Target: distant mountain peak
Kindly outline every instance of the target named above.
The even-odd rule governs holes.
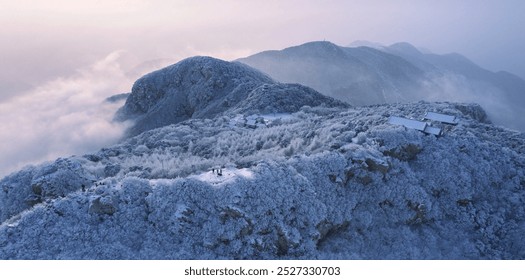
[[[301,45],[288,48],[281,51],[288,54],[304,56],[304,55],[311,56],[324,56],[329,57],[333,59],[339,59],[345,57],[346,55],[343,49],[339,46],[331,42],[327,41],[312,41],[314,42],[309,42]]]
[[[314,47],[323,48],[334,49],[338,49],[341,47],[329,41],[324,40],[322,41],[313,41],[305,43],[298,46],[307,47]]]
[[[525,80],[518,77],[489,71],[479,66],[464,56],[456,53],[441,55],[422,50],[406,42],[399,42],[383,48],[370,48],[366,42],[357,42],[351,45],[361,47],[341,47],[329,42],[318,42],[311,42],[277,51],[259,53],[239,60],[268,74],[281,82],[305,84],[324,94],[349,103],[355,106],[425,100],[436,101],[476,102],[483,106],[494,123],[525,132],[525,122],[521,117],[525,101]]]
[[[423,53],[417,48],[411,44],[406,42],[400,42],[393,44],[388,47],[389,50],[394,50],[410,56],[417,57],[421,56]]]
[[[357,41],[353,41],[350,45],[349,43],[348,47],[368,47],[381,50],[382,49],[385,47],[384,45],[380,43],[363,40],[355,40]]]
[[[419,80],[424,78],[420,70],[401,58],[388,53],[367,47],[349,48],[341,47],[329,42],[311,42],[277,51],[261,53],[239,60],[269,74],[274,78],[282,82],[299,83],[309,86],[322,93],[357,106],[364,105],[379,104],[389,102],[401,102],[409,100],[408,96],[415,92],[419,92]]]

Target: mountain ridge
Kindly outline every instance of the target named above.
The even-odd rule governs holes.
[[[433,101],[474,102],[482,105],[495,123],[525,132],[525,121],[520,120],[522,109],[525,105],[525,80],[511,74],[496,73],[482,68],[460,54],[455,53],[443,55],[422,52],[407,42],[372,48],[366,46],[352,47],[341,47],[329,42],[314,42],[284,49],[280,51],[264,52],[237,60],[261,70],[279,81],[296,82],[309,86],[324,94],[350,103],[356,106],[402,102],[416,102],[420,100]],[[323,43],[326,49],[339,49],[331,51],[348,54],[338,56],[339,61],[335,61],[332,55],[315,52]],[[311,61],[303,64],[302,60]]]
[[[410,95],[420,89],[419,80],[425,80],[421,71],[401,58],[368,47],[344,48],[327,41],[318,41],[284,49],[278,53],[274,52],[257,54],[237,60],[257,68],[283,82],[297,82],[311,87],[326,95],[345,101],[356,106],[384,103],[387,99],[392,102],[401,102],[410,100],[403,95]],[[378,72],[378,67],[385,67],[385,72]],[[271,55],[278,57],[274,59]],[[408,84],[409,88],[404,87]]]
[[[134,120],[134,125],[128,130],[128,135],[136,135],[144,131],[183,121],[192,118],[210,118],[220,115],[250,110],[255,113],[272,113],[270,104],[259,103],[257,109],[255,104],[246,104],[247,98],[252,91],[259,90],[261,94],[268,95],[278,99],[289,98],[284,94],[267,90],[268,89],[278,89],[282,92],[289,90],[294,93],[302,92],[304,97],[297,100],[295,104],[314,106],[325,104],[325,106],[348,106],[343,103],[324,96],[304,86],[280,84],[260,72],[244,64],[224,61],[209,57],[192,57],[175,64],[148,74],[137,80],[133,86],[132,91],[125,104],[116,114],[115,119],[119,121]],[[275,112],[290,112],[293,106],[286,108],[274,108]],[[288,103],[281,100],[282,105]],[[299,110],[296,105],[293,110]],[[266,90],[260,90],[266,86]]]
[[[280,83],[248,66],[207,57],[194,57],[147,75],[137,81],[115,119],[135,121],[133,130],[117,144],[86,155],[60,158],[55,161],[27,167],[0,179],[0,259],[521,259],[525,258],[525,144],[525,134],[491,124],[485,110],[478,104],[451,102],[421,102],[385,104],[355,107],[326,96],[304,85]],[[398,80],[386,85],[393,89],[414,68],[391,62],[403,60],[367,47],[348,52],[323,42],[312,44],[314,53],[334,53],[333,57],[373,58],[372,66],[358,63],[355,69],[383,69],[375,78],[401,76]],[[392,117],[433,127],[441,133],[431,134],[391,122]],[[456,120],[451,123],[423,119],[431,112],[448,115]],[[365,80],[365,89],[374,80]]]

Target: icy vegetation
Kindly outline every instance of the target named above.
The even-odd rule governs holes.
[[[190,59],[148,75],[137,81],[118,117],[136,121],[129,138],[95,153],[58,159],[53,162],[27,167],[2,179],[0,183],[0,259],[525,259],[525,138],[523,134],[490,124],[484,110],[479,105],[466,103],[428,102],[352,107],[324,96],[305,86],[278,83],[245,65],[200,57]],[[392,116],[421,121],[430,111],[455,117],[455,126],[434,121],[430,124],[441,129],[443,135],[437,136],[387,122]]]
[[[491,72],[480,67],[459,54],[440,55],[422,52],[408,43],[399,43],[388,46],[381,46],[370,44],[358,47],[341,47],[329,42],[312,42],[278,51],[267,51],[239,60],[268,74],[279,81],[298,83],[308,86],[324,94],[350,103],[356,106],[401,102],[434,101],[475,102],[483,107],[494,123],[525,132],[525,121],[522,116],[525,105],[525,80],[507,72]]]
[[[303,107],[297,112],[255,129],[231,125],[227,116],[210,119],[193,119],[149,131],[93,154],[72,157],[35,167],[30,167],[2,179],[0,197],[0,257],[6,259],[24,258],[55,259],[334,259],[525,259],[525,156],[524,135],[483,123],[484,112],[477,105],[442,103],[416,103],[405,105],[390,105],[345,109]],[[440,112],[457,116],[461,122],[455,126],[443,125],[445,135],[438,137],[386,123],[390,115],[419,118],[429,111]],[[222,177],[216,174],[221,167]]]

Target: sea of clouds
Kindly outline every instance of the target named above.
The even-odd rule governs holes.
[[[54,159],[65,156],[93,151],[118,141],[126,127],[127,123],[117,123],[112,121],[114,112],[121,106],[123,101],[115,103],[105,102],[106,97],[129,91],[134,79],[128,75],[126,70],[121,67],[124,51],[115,51],[88,66],[78,69],[69,76],[56,78],[7,100],[0,103],[0,152],[0,176],[4,176],[26,165]]]

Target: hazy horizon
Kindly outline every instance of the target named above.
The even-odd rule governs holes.
[[[280,49],[311,41],[326,40],[345,47],[358,39],[388,45],[399,42],[407,42],[438,54],[456,52],[464,55],[481,66],[493,71],[505,70],[525,78],[525,57],[520,54],[525,45],[520,28],[525,22],[522,15],[525,10],[525,2],[519,1],[413,1],[409,0],[395,1],[326,1],[322,3],[291,0],[285,1],[189,1],[143,0],[121,1],[75,1],[55,0],[40,2],[24,0],[14,2],[1,0],[0,5],[0,33],[5,43],[0,46],[0,56],[3,68],[0,74],[0,82],[20,87],[25,83],[34,86],[53,78],[67,75],[116,51],[124,51],[128,53],[125,63],[129,67],[151,59],[168,58],[176,61],[186,57],[203,54],[229,60],[271,49]]]
[[[327,40],[342,46],[361,40],[389,45],[398,42],[407,42],[438,54],[456,52],[465,56],[482,67],[492,71],[504,70],[525,78],[525,57],[521,53],[525,46],[520,26],[524,26],[525,1],[394,1],[329,1],[309,2],[292,0],[282,1],[242,1],[238,0],[218,1],[178,1],[156,0],[76,1],[54,0],[42,2],[22,0],[16,2],[0,0],[0,35],[3,39],[0,50],[0,135],[2,160],[0,164],[0,177],[27,164],[90,151],[115,142],[120,137],[123,127],[109,122],[116,106],[100,107],[101,102],[108,96],[129,91],[134,80],[143,73],[190,56],[207,55],[227,60],[243,57],[265,50],[277,50],[311,41]]]

